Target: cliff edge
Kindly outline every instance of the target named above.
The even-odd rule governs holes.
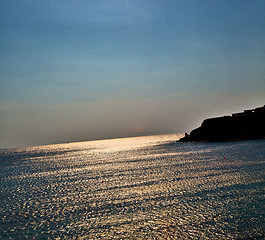
[[[179,142],[184,142],[213,141],[232,141],[237,140],[258,139],[265,138],[265,104],[264,106],[238,113],[233,114],[230,116],[226,116],[208,119],[204,120],[200,127],[190,132],[190,134],[186,133],[184,137],[179,140]]]

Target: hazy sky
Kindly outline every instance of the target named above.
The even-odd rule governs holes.
[[[15,147],[64,142],[131,136],[136,135],[189,131],[199,126],[204,118],[227,114],[249,108],[265,105],[265,0],[259,0],[73,0],[0,0],[0,147]]]

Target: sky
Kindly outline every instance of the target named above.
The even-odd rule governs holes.
[[[200,125],[205,118],[214,117],[262,106],[265,102],[265,0],[74,0],[0,0],[0,148],[22,147],[67,142],[155,134],[187,132]]]

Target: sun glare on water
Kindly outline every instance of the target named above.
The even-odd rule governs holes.
[[[2,222],[0,230],[0,239],[32,239],[172,239],[236,239],[247,238],[258,239],[264,237],[264,185],[265,179],[264,140],[233,143],[203,144],[177,143],[177,135],[165,135],[105,140],[44,146],[22,149],[1,151],[0,185],[1,189],[0,218]]]

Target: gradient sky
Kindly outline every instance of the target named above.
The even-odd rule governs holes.
[[[265,0],[74,0],[0,0],[0,147],[19,147],[55,143],[132,136],[139,135],[189,131],[200,125],[203,119],[265,105]]]

